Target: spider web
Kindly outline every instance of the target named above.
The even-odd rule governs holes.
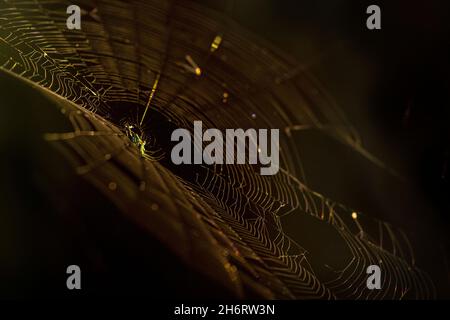
[[[82,30],[67,30],[67,1],[3,1],[0,8],[0,69],[21,78],[60,102],[61,110],[74,130],[70,132],[46,134],[44,138],[63,152],[79,174],[83,176],[105,194],[128,216],[146,228],[188,264],[229,288],[239,297],[254,296],[266,298],[326,298],[377,299],[428,298],[434,296],[434,287],[426,274],[416,267],[413,251],[405,235],[386,222],[376,220],[332,200],[308,188],[294,131],[313,128],[347,145],[370,161],[388,170],[384,164],[364,149],[356,131],[316,80],[298,63],[241,28],[225,16],[188,1],[77,1],[82,11]],[[191,128],[193,120],[202,120],[204,127],[225,128],[280,128],[280,172],[274,176],[259,176],[256,166],[193,166],[186,170],[172,167],[167,159],[145,159],[129,138],[123,126],[124,121],[136,124],[143,122],[143,128],[150,140],[150,148],[168,149],[161,127],[161,119],[171,127]],[[366,268],[373,264],[381,265],[382,273],[382,290],[368,290]],[[286,228],[296,220],[299,233],[313,233],[315,245],[308,249]],[[201,69],[201,76],[185,68],[187,54]],[[219,36],[222,41],[214,49],[212,43]],[[145,119],[146,105],[151,108]]]

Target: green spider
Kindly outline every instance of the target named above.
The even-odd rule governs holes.
[[[146,143],[147,143],[145,139],[141,129],[139,127],[131,125],[131,124],[125,124],[126,134],[133,144],[137,146],[142,157],[146,158],[147,159],[151,159],[149,152],[146,149]]]

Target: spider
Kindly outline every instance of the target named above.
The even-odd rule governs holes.
[[[125,124],[126,134],[133,144],[137,146],[140,153],[142,157],[147,158],[149,158],[149,156],[146,149],[146,143],[145,137],[142,131],[139,127],[129,124]]]
[[[152,151],[146,148],[147,144],[147,140],[144,132],[141,127],[127,123],[125,125],[125,131],[127,136],[134,145],[138,148],[140,155],[144,158],[148,160],[158,160],[162,158],[161,150]]]

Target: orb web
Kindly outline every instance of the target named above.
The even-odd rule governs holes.
[[[2,72],[12,73],[60,102],[61,110],[73,129],[69,132],[50,132],[42,137],[62,151],[78,173],[104,193],[126,215],[144,227],[191,266],[226,286],[239,297],[254,296],[268,298],[323,298],[380,299],[425,298],[434,296],[433,284],[427,275],[416,266],[413,251],[405,235],[388,223],[371,218],[310,189],[307,184],[295,132],[307,129],[318,130],[348,146],[371,161],[388,170],[382,162],[365,150],[357,132],[314,77],[299,63],[243,29],[225,15],[188,1],[76,1],[82,9],[82,30],[67,30],[67,1],[46,0],[42,1],[2,1],[0,9],[0,65]],[[280,172],[273,176],[261,176],[255,166],[202,165],[183,170],[169,164],[165,129],[179,127],[191,130],[194,120],[203,120],[204,128],[280,128]],[[366,268],[373,264],[380,265],[383,271],[381,290],[368,290]],[[139,138],[148,142],[148,154],[126,133],[128,124],[141,127]],[[293,233],[291,225],[299,226]]]

